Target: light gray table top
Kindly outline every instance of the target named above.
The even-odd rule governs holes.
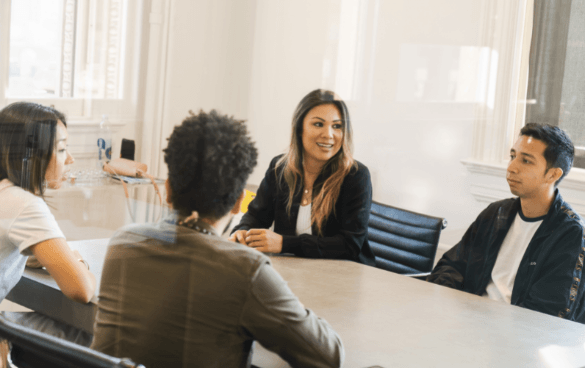
[[[318,260],[289,257],[272,257],[272,263],[304,305],[328,321],[342,338],[346,351],[345,367],[466,367],[585,367],[585,326],[558,318],[395,274],[349,261]],[[70,242],[71,247],[78,250],[89,261],[91,269],[99,280],[107,239],[106,240]],[[88,305],[89,309],[75,308],[71,310],[68,305],[81,306],[63,297],[57,305],[66,310],[67,322],[86,319],[85,326],[92,324],[95,305]],[[287,366],[278,357],[257,345],[253,363],[263,367]],[[27,270],[23,279],[56,289],[56,284],[44,271]],[[28,292],[25,302],[32,300]],[[22,300],[9,299],[23,305]]]

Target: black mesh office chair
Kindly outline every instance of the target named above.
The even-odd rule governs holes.
[[[397,273],[422,278],[430,273],[432,269],[441,231],[447,226],[447,222],[444,218],[433,217],[378,203],[373,200],[371,210],[368,231],[368,240],[375,257],[376,267]]]
[[[6,339],[12,343],[12,351],[10,357],[13,364],[20,368],[76,368],[80,367],[89,368],[144,368],[144,366],[135,364],[131,360],[115,358],[76,344],[33,330],[8,321],[0,313],[0,339]]]

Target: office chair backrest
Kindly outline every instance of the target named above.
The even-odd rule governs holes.
[[[430,272],[432,269],[441,231],[447,224],[445,219],[421,214],[386,205],[372,201],[368,232],[368,241],[376,259],[376,267],[402,274],[421,274]]]
[[[12,351],[10,356],[13,364],[20,368],[75,368],[79,367],[90,368],[144,368],[144,366],[135,364],[131,360],[115,358],[82,346],[49,335],[8,321],[0,313],[0,339],[6,339],[12,343]]]

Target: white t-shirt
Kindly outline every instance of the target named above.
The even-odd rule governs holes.
[[[21,278],[26,262],[27,257],[30,253],[29,247],[45,240],[64,237],[54,217],[45,202],[40,198],[11,183],[7,178],[0,182],[0,301],[4,299],[7,294],[17,283]]]
[[[486,293],[482,296],[486,296],[494,300],[503,301],[509,304],[511,303],[511,296],[517,272],[521,261],[531,240],[541,224],[543,220],[544,216],[532,219],[524,217],[520,209],[501,246],[494,267],[492,271],[491,280],[487,286]]]
[[[312,235],[311,216],[312,203],[305,206],[299,206],[299,210],[297,219],[296,230],[296,235],[307,234]]]

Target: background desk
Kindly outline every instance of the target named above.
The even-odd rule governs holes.
[[[159,203],[159,199],[155,192],[153,185],[149,182],[142,184],[127,184],[130,199],[126,199],[123,186],[119,181],[106,176],[91,183],[78,183],[74,185],[66,182],[59,190],[48,190],[45,196],[47,203],[65,236],[69,240],[81,240],[111,237],[114,232],[124,224],[153,222],[170,211],[166,205],[166,195],[164,182],[159,182],[158,186],[161,193],[162,207]]]
[[[508,305],[348,261],[316,260],[288,257],[272,257],[273,264],[305,306],[327,320],[340,335],[345,345],[346,355],[345,367],[367,367],[378,365],[385,367],[572,367],[585,366],[585,326],[518,307]],[[91,330],[95,313],[95,297],[89,305],[81,305],[65,298],[49,275],[40,270],[26,270],[23,278],[7,298],[13,301],[87,330]],[[107,240],[70,242],[71,247],[78,250],[89,262],[93,273],[100,279]],[[286,366],[278,357],[256,344],[254,363],[264,368]]]

